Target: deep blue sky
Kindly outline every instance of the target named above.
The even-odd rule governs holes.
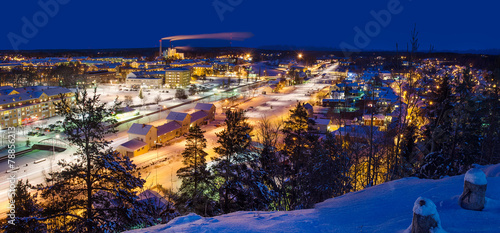
[[[369,12],[387,9],[388,0],[309,0],[305,1],[277,0],[216,0],[223,3],[234,2],[241,3],[223,14],[225,20],[221,21],[213,5],[214,0],[143,0],[139,1],[113,0],[63,0],[70,2],[65,5],[60,5],[59,11],[54,17],[50,17],[47,24],[40,28],[34,37],[19,45],[19,49],[129,48],[158,46],[158,38],[175,35],[241,31],[251,32],[256,36],[243,42],[234,42],[234,46],[256,47],[264,45],[283,45],[337,47],[343,41],[351,45],[356,34],[353,28],[357,26],[364,30],[365,25],[374,19]],[[420,33],[421,48],[427,50],[431,42],[437,50],[459,50],[500,48],[499,42],[500,32],[498,12],[500,2],[491,0],[460,1],[442,0],[399,0],[403,9],[401,13],[394,15],[388,26],[381,29],[380,33],[372,38],[366,49],[394,50],[396,42],[404,45],[409,39],[409,34],[415,22]],[[23,16],[32,21],[34,15],[43,9],[37,4],[38,0],[3,1],[0,11],[1,30],[0,49],[13,49],[8,37],[9,31],[22,37]],[[199,41],[176,42],[177,45],[204,45]],[[215,44],[207,41],[207,45]],[[218,45],[228,45],[225,42]]]

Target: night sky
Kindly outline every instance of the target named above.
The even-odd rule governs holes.
[[[81,49],[157,47],[159,38],[176,35],[227,32],[251,32],[255,36],[242,42],[233,42],[233,46],[256,47],[268,45],[286,45],[328,47],[339,48],[342,42],[366,50],[394,50],[396,42],[406,47],[412,27],[415,23],[420,34],[421,50],[429,50],[429,44],[433,44],[436,50],[458,50],[499,48],[500,29],[498,13],[500,2],[489,0],[461,1],[439,0],[376,0],[322,1],[316,0],[300,1],[266,0],[162,0],[121,1],[113,0],[41,0],[41,2],[60,2],[58,12],[50,15],[46,14],[36,0],[18,0],[14,1],[3,1],[0,11],[0,19],[2,23],[0,49],[12,49],[16,42],[18,49]],[[195,41],[176,41],[177,46],[226,46],[230,44],[225,41]],[[388,4],[393,4],[391,19],[385,26],[376,22],[370,11],[379,12],[383,10],[388,13]],[[32,24],[34,15],[38,19],[37,33],[23,34],[23,16]],[[366,34],[365,25],[372,25],[367,41],[353,41],[356,37],[355,26]],[[215,2],[220,13],[214,6]]]

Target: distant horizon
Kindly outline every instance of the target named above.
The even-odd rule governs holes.
[[[189,47],[194,49],[211,48],[238,48],[259,49],[264,50],[287,51],[295,50],[317,52],[341,52],[343,51],[339,48],[316,46],[306,46],[284,45],[264,45],[256,47],[240,46],[203,46]],[[113,48],[60,48],[38,49],[24,49],[16,51],[17,50],[0,49],[0,52],[6,52],[10,53],[21,52],[52,51],[80,51],[91,50],[96,51],[103,50],[130,50],[153,49],[159,49],[159,47],[117,47]],[[500,48],[492,48],[490,49],[472,49],[450,50],[432,50],[432,53],[447,53],[470,54],[500,55]],[[395,49],[369,49],[365,50],[360,50],[359,53],[374,52],[399,52]],[[429,53],[429,50],[420,49],[416,52],[421,53]],[[398,50],[405,53],[406,49],[402,50]],[[164,46],[163,49],[164,50],[169,46]],[[181,50],[186,50],[181,48]]]

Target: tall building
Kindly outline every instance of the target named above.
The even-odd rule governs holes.
[[[189,85],[190,84],[191,76],[191,72],[189,69],[180,67],[178,68],[167,69],[165,72],[165,85],[172,88],[185,87]]]
[[[38,120],[56,116],[57,112],[54,103],[61,101],[61,96],[64,98],[73,98],[74,94],[71,90],[62,87],[46,86],[36,86],[17,88],[13,88],[9,86],[0,87],[0,128],[12,127],[34,122]]]

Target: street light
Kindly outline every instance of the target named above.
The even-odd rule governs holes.
[[[298,53],[298,57],[300,60],[303,56],[303,54],[301,52],[299,55]]]

